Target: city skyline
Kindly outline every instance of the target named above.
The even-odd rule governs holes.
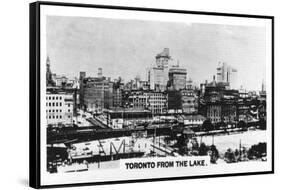
[[[206,80],[211,81],[213,75],[216,75],[216,69],[220,61],[226,62],[238,70],[238,83],[248,90],[261,90],[262,81],[265,77],[265,53],[263,53],[265,48],[265,29],[256,27],[204,24],[193,24],[189,25],[177,23],[160,22],[150,21],[134,21],[113,19],[95,18],[64,17],[48,16],[47,23],[47,51],[51,61],[52,72],[70,77],[78,77],[80,71],[86,71],[88,76],[97,76],[97,71],[99,67],[103,68],[104,76],[115,78],[120,76],[126,80],[134,79],[136,75],[140,75],[142,79],[145,79],[146,68],[155,64],[155,56],[164,48],[169,48],[173,59],[173,65],[179,60],[180,66],[187,69],[187,78],[191,78],[197,86]],[[69,68],[64,66],[69,64]],[[248,76],[251,71],[251,77]]]

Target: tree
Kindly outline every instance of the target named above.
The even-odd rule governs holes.
[[[237,128],[242,128],[242,130],[247,130],[247,125],[244,121],[240,120],[242,121],[239,121],[237,125],[239,127]]]
[[[203,130],[208,132],[209,131],[213,130],[214,128],[212,124],[210,119],[208,119],[204,121],[202,125],[202,128]]]
[[[212,163],[216,163],[216,161],[217,161],[219,157],[219,153],[215,145],[211,145],[210,148],[210,154],[211,152],[210,157],[211,158],[210,161]]]
[[[199,153],[197,153],[201,156],[207,155],[208,151],[208,147],[204,144],[206,143],[201,143],[199,149]]]
[[[264,142],[265,143],[261,143],[251,146],[251,147],[248,152],[248,158],[250,159],[261,158],[266,155],[266,143]]]
[[[263,118],[261,118],[259,122],[260,128],[260,129],[265,130],[266,130],[266,120]]]
[[[227,163],[231,163],[235,162],[235,155],[231,148],[228,148],[230,149],[226,149],[228,150],[226,151],[224,156],[225,160]]]

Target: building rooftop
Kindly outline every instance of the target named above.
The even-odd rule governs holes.
[[[164,48],[162,52],[157,54],[156,57],[156,59],[163,57],[170,58],[169,52],[169,48]]]
[[[198,114],[194,115],[182,115],[178,116],[182,118],[180,119],[189,120],[203,120],[207,119],[203,116]]]
[[[145,109],[137,108],[113,108],[109,110],[106,110],[110,113],[121,113],[128,112],[133,113],[131,112],[138,113],[142,112],[145,113],[150,113],[151,111]]]
[[[178,66],[174,66],[169,69],[169,73],[174,73],[187,74],[187,69],[183,68],[181,68],[177,65]]]

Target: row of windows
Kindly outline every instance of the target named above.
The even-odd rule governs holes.
[[[159,103],[163,102],[167,102],[167,100],[165,99],[150,99],[149,102],[159,102]]]
[[[193,100],[184,100],[181,102],[191,104],[192,103],[196,103],[196,101],[195,100],[191,101]]]
[[[211,121],[217,123],[215,122],[220,122],[220,119],[211,119]]]
[[[49,111],[49,113],[54,112],[62,112],[62,110],[60,109],[52,109],[48,110],[47,108],[46,112],[48,113]],[[70,112],[72,110],[69,109],[66,111]]]
[[[47,95],[46,100],[56,100],[54,99],[58,100],[62,100],[62,97],[60,96],[48,96]]]
[[[53,116],[55,115],[51,116],[47,116],[47,119],[62,119],[62,116],[60,115]],[[70,114],[68,117],[69,118],[71,118]]]
[[[150,100],[167,100],[167,98],[163,97],[151,97]]]
[[[57,106],[62,106],[62,103],[60,102],[51,102],[53,103],[50,102],[45,104],[47,105],[45,106],[50,106],[48,107],[54,106],[52,107]],[[69,103],[66,105],[69,107],[72,105]]]
[[[49,109],[51,110],[46,110],[47,114],[49,112],[62,112],[61,108],[60,110],[58,110],[52,109],[54,110]]]
[[[194,97],[194,94],[192,93],[182,93],[183,96],[187,96]]]
[[[160,98],[158,97],[163,98],[164,98],[166,97],[162,94],[156,94],[152,95],[148,95],[149,97],[154,98]]]
[[[152,105],[149,107],[156,108],[164,108],[166,106],[160,105]]]
[[[47,116],[47,119],[62,119],[62,118],[61,114],[60,116],[56,115],[57,116],[52,115],[54,116]]]
[[[215,117],[220,117],[221,113],[219,112],[214,111],[214,112],[207,113],[208,116]]]
[[[50,102],[45,104],[47,105],[45,106],[54,106],[52,107],[57,106],[62,106],[62,103],[60,102],[55,102],[57,103],[53,102],[52,103]]]

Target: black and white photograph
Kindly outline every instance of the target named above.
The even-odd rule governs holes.
[[[272,111],[273,98],[272,91],[272,19],[265,17],[211,14],[137,9],[72,6],[55,6],[41,4],[40,9],[40,150],[40,164],[41,186],[70,184],[167,179],[222,175],[268,173],[273,171],[273,134]]]

